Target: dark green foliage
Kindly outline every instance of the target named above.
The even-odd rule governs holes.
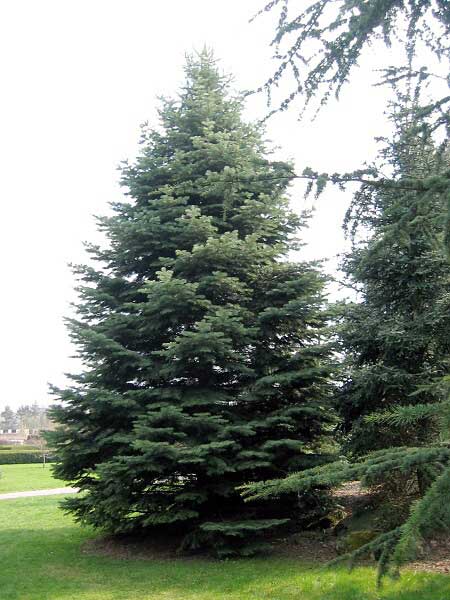
[[[394,473],[404,473],[423,464],[433,465],[446,464],[450,459],[450,449],[444,446],[437,445],[423,448],[402,447],[376,451],[359,461],[351,462],[344,460],[293,474],[282,480],[275,480],[252,484],[244,487],[244,496],[249,500],[260,498],[268,498],[287,493],[292,493],[301,489],[307,491],[323,485],[339,486],[342,482],[359,480],[364,486],[372,486],[381,482],[387,471]]]
[[[347,367],[339,401],[344,433],[355,464],[339,463],[278,481],[257,484],[246,487],[248,496],[260,500],[360,478],[365,485],[387,485],[393,482],[416,482],[416,499],[407,518],[351,555],[352,559],[374,551],[379,563],[379,577],[415,556],[423,539],[449,527],[448,496],[449,467],[448,460],[449,406],[448,402],[449,324],[450,170],[448,144],[450,96],[437,93],[420,106],[420,90],[436,75],[448,83],[450,7],[446,0],[358,0],[354,2],[317,0],[291,15],[289,0],[272,0],[260,12],[281,9],[274,43],[279,67],[261,89],[268,93],[291,73],[294,83],[293,90],[275,110],[285,110],[298,95],[307,106],[314,98],[324,105],[333,91],[337,96],[361,58],[365,48],[379,38],[389,47],[394,40],[405,49],[402,65],[384,66],[382,83],[388,83],[397,91],[405,83],[409,108],[396,114],[397,137],[386,145],[379,165],[350,173],[321,174],[309,168],[294,177],[308,180],[307,192],[321,193],[329,182],[343,188],[354,181],[362,184],[346,220],[356,243],[345,264],[350,286],[362,293],[362,302],[345,307],[340,334]],[[424,46],[440,60],[439,73],[431,73],[421,54]],[[361,456],[370,449],[380,449],[367,457]],[[411,92],[416,81],[416,93]]]
[[[396,137],[383,151],[384,164],[378,170],[391,170],[393,178],[401,185],[404,178],[432,178],[441,182],[442,188],[423,189],[377,188],[364,184],[357,193],[347,215],[347,227],[352,230],[353,248],[344,260],[344,270],[351,283],[359,289],[361,302],[345,305],[342,325],[339,330],[342,350],[347,358],[343,384],[338,398],[343,430],[348,436],[347,447],[353,454],[361,456],[371,450],[408,444],[417,445],[436,438],[435,410],[426,406],[446,399],[447,387],[442,381],[450,365],[450,266],[443,245],[442,225],[445,213],[449,186],[447,177],[448,155],[437,150],[429,137],[418,133],[415,110],[402,109],[394,113],[397,129]],[[418,419],[419,407],[399,410],[399,405],[423,405]]]
[[[360,302],[344,305],[339,330],[341,348],[345,356],[344,378],[337,400],[347,447],[353,462],[345,460],[292,475],[285,479],[257,483],[243,488],[246,498],[257,501],[341,484],[347,481],[359,480],[366,487],[395,487],[396,500],[402,500],[407,511],[399,511],[399,523],[385,522],[386,531],[358,549],[340,558],[353,560],[372,553],[378,559],[380,579],[386,573],[396,574],[400,566],[416,556],[424,539],[450,529],[449,492],[450,474],[448,376],[450,353],[450,266],[444,244],[443,227],[450,190],[448,182],[448,152],[445,145],[436,148],[426,122],[421,122],[421,111],[414,105],[401,104],[392,115],[397,127],[395,137],[386,143],[375,172],[384,170],[397,185],[374,185],[365,181],[355,196],[347,217],[347,225],[353,236],[353,248],[345,260],[345,269],[354,289],[358,289]],[[435,186],[420,186],[421,180],[435,180]],[[416,182],[414,186],[404,185],[405,180]]]
[[[134,532],[147,535],[158,529],[181,535],[183,548],[211,549],[220,555],[253,553],[274,530],[294,517],[296,526],[310,518],[316,496],[305,498],[304,511],[299,514],[296,494],[278,503],[244,504],[236,487],[248,481],[278,477],[325,460],[322,448],[330,429],[328,349],[322,346],[326,318],[323,294],[324,279],[313,264],[286,262],[287,251],[297,246],[293,238],[302,221],[289,210],[285,194],[291,165],[269,161],[259,128],[241,122],[241,101],[229,96],[227,79],[220,76],[210,55],[206,52],[186,63],[186,83],[178,100],[163,101],[160,130],[144,128],[141,153],[134,164],[125,164],[121,176],[131,201],[114,205],[114,215],[99,222],[109,241],[108,248],[89,247],[91,258],[103,265],[97,269],[81,266],[75,269],[82,281],[77,319],[69,322],[71,334],[87,369],[73,378],[74,386],[59,392],[63,403],[51,413],[61,427],[51,436],[58,455],[57,475],[78,485],[85,494],[66,500],[65,505],[78,519],[115,533]]]

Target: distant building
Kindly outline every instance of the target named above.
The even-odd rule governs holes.
[[[16,444],[21,445],[25,444],[32,434],[29,429],[10,429],[4,430],[0,429],[0,444],[9,444],[13,445]]]

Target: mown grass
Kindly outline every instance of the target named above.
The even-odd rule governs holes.
[[[376,589],[374,571],[370,568],[359,568],[350,574],[343,568],[324,571],[294,559],[268,557],[259,559],[218,561],[200,559],[190,560],[127,560],[93,556],[83,552],[83,545],[93,534],[75,524],[58,509],[58,497],[38,498],[0,501],[0,600],[270,600],[448,600],[450,596],[450,579],[443,575],[406,573],[398,582],[387,582],[381,591]]]
[[[0,465],[0,494],[4,493],[34,490],[51,489],[65,486],[65,483],[60,480],[55,479],[52,474],[52,470],[50,464],[43,468],[42,464],[12,464],[10,465]]]

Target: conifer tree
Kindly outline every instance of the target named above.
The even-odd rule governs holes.
[[[353,249],[345,262],[347,274],[360,288],[360,302],[346,307],[340,332],[342,346],[347,358],[344,384],[338,396],[338,404],[349,439],[350,461],[341,461],[288,476],[284,479],[257,483],[244,487],[244,497],[260,500],[296,493],[304,493],[322,486],[338,486],[344,482],[358,480],[365,486],[384,485],[393,480],[415,482],[408,512],[372,541],[340,559],[352,559],[374,553],[379,562],[379,578],[389,572],[397,573],[400,566],[415,557],[423,540],[450,528],[448,496],[450,488],[450,454],[449,447],[450,403],[448,396],[450,353],[450,265],[445,247],[443,229],[449,194],[449,161],[446,146],[436,147],[432,138],[433,126],[429,127],[420,108],[415,104],[406,108],[404,102],[393,116],[397,127],[394,139],[386,143],[378,170],[391,166],[390,179],[366,182],[359,189],[347,216],[347,223],[355,236]]]
[[[0,429],[5,430],[12,429],[16,429],[18,425],[18,421],[17,416],[14,411],[7,404],[4,409],[0,414]]]
[[[242,122],[242,101],[230,95],[228,78],[221,76],[210,53],[187,59],[185,84],[178,99],[162,101],[160,129],[144,128],[141,151],[135,163],[123,166],[122,181],[130,201],[114,204],[114,215],[99,221],[109,243],[105,248],[89,246],[90,257],[100,266],[76,266],[76,273],[81,279],[78,318],[69,321],[71,335],[87,368],[73,379],[72,387],[58,391],[62,402],[52,413],[60,427],[51,437],[58,456],[57,475],[76,484],[83,493],[64,502],[77,519],[113,533],[179,532],[183,548],[212,548],[218,555],[249,554],[261,549],[261,540],[292,518],[298,527],[312,509],[321,511],[315,494],[305,495],[300,505],[296,494],[280,502],[244,503],[236,487],[248,481],[280,477],[324,460],[323,447],[330,430],[328,349],[322,343],[326,321],[323,291],[324,279],[314,264],[288,262],[286,253],[297,246],[294,237],[303,220],[290,211],[286,194],[291,165],[269,160],[260,128]]]
[[[393,140],[386,140],[377,172],[389,170],[397,186],[392,188],[363,185],[356,194],[346,217],[346,228],[351,230],[353,245],[351,252],[345,257],[343,268],[348,279],[359,292],[360,301],[346,305],[339,333],[345,359],[344,382],[337,399],[343,430],[348,435],[347,448],[353,456],[361,456],[370,451],[393,446],[418,445],[434,439],[436,431],[434,425],[425,419],[411,427],[396,426],[395,421],[371,418],[372,414],[414,404],[422,405],[442,401],[448,392],[442,382],[450,366],[449,312],[450,266],[443,242],[443,224],[446,207],[448,156],[445,150],[437,148],[427,128],[419,128],[418,109],[401,96],[391,115],[395,129]],[[429,190],[410,189],[406,183],[422,181],[427,178],[433,178],[444,187]]]

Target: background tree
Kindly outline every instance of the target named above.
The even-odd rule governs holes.
[[[388,173],[377,166],[342,174],[319,173],[309,168],[291,177],[309,180],[308,192],[314,188],[320,194],[329,182],[345,187],[351,182],[359,182],[361,186],[348,218],[349,225],[360,232],[367,226],[374,236],[354,248],[346,263],[346,273],[362,286],[363,302],[347,310],[341,332],[343,347],[347,352],[348,377],[342,390],[340,410],[344,418],[344,430],[349,433],[348,446],[354,458],[373,448],[381,448],[356,462],[335,464],[290,476],[284,480],[256,484],[246,489],[248,497],[262,499],[286,493],[305,492],[321,485],[338,485],[344,481],[360,479],[364,485],[385,484],[395,476],[419,478],[417,501],[403,522],[353,554],[353,558],[374,550],[379,558],[380,576],[415,556],[422,539],[450,525],[448,502],[450,475],[448,460],[447,341],[448,286],[446,261],[450,242],[450,173],[448,161],[449,95],[434,89],[425,103],[416,96],[409,122],[387,146],[381,158],[390,157]],[[397,88],[402,81],[411,90],[414,77],[420,90],[435,76],[448,84],[450,12],[448,2],[426,0],[333,2],[321,1],[311,2],[304,10],[292,16],[290,0],[275,0],[266,4],[261,12],[281,8],[275,40],[278,69],[259,91],[270,92],[290,71],[295,81],[292,92],[273,111],[286,109],[298,95],[307,106],[314,98],[322,105],[348,81],[365,48],[378,38],[388,46],[394,41],[405,49],[402,63],[384,65],[382,82]],[[439,73],[430,73],[422,58],[424,48],[440,61]]]
[[[178,99],[163,101],[160,130],[144,128],[141,153],[134,164],[124,164],[122,179],[131,201],[113,205],[114,215],[99,222],[109,241],[108,248],[90,247],[91,257],[102,265],[97,269],[85,266],[75,268],[83,283],[79,289],[78,319],[69,321],[71,334],[87,367],[70,388],[58,391],[63,402],[51,415],[62,427],[51,437],[59,458],[56,474],[78,485],[84,494],[66,500],[65,507],[81,520],[113,532],[180,532],[184,548],[212,548],[220,555],[238,553],[250,554],[261,548],[260,539],[291,518],[297,526],[324,508],[316,492],[301,498],[293,495],[278,503],[245,504],[235,488],[247,481],[277,477],[322,462],[330,429],[328,349],[323,346],[325,319],[323,290],[324,279],[313,264],[287,262],[287,252],[297,246],[293,238],[302,221],[289,210],[286,195],[290,165],[269,160],[260,129],[241,120],[242,101],[229,95],[229,80],[219,74],[212,56],[207,52],[187,61],[186,82]]]
[[[338,396],[337,408],[341,415],[352,462],[343,461],[289,476],[283,480],[259,483],[246,488],[245,495],[250,498],[262,499],[311,490],[324,485],[337,486],[346,481],[360,480],[364,486],[385,485],[401,481],[404,489],[396,488],[396,499],[408,500],[409,510],[384,523],[387,531],[344,558],[355,558],[373,552],[378,556],[380,577],[390,570],[397,571],[398,567],[415,556],[423,539],[450,528],[448,497],[450,489],[450,453],[448,447],[450,404],[448,400],[450,270],[442,226],[448,202],[448,154],[434,145],[420,108],[402,103],[393,116],[397,134],[385,146],[373,172],[390,170],[390,184],[375,185],[373,181],[364,183],[356,194],[347,216],[347,224],[354,236],[354,247],[345,260],[345,272],[359,288],[362,301],[345,306],[339,334],[346,361],[343,385]],[[437,185],[419,188],[416,182],[434,179]]]
[[[419,190],[409,187],[408,182],[435,178],[437,182],[449,167],[448,154],[437,149],[428,129],[419,128],[418,105],[400,97],[400,103],[392,106],[395,133],[382,150],[377,171],[390,173],[396,187],[377,187],[364,183],[355,195],[346,217],[346,228],[351,231],[353,243],[351,252],[345,257],[343,269],[353,288],[359,289],[359,302],[346,305],[339,333],[342,351],[346,358],[343,384],[338,398],[343,430],[348,435],[347,446],[353,456],[361,456],[372,450],[395,446],[420,444],[433,438],[435,430],[424,423],[407,428],[395,428],[394,423],[372,420],[370,414],[408,404],[425,404],[443,400],[447,391],[442,379],[449,371],[450,347],[449,326],[450,266],[443,242],[442,224],[447,206],[446,187]]]
[[[32,405],[23,405],[18,408],[16,412],[17,418],[20,424],[20,427],[35,430],[47,430],[52,428],[51,422],[48,416],[48,409],[44,407],[40,407],[36,402]]]
[[[0,414],[0,429],[5,430],[12,429],[16,429],[18,425],[18,420],[14,412],[8,404]]]

